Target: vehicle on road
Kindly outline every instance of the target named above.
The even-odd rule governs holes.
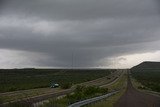
[[[59,87],[59,84],[56,83],[52,83],[51,86],[51,88],[55,88]]]

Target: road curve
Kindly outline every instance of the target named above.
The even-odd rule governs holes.
[[[128,78],[128,84],[127,89],[123,96],[121,96],[121,97],[118,101],[114,106],[115,107],[160,107],[160,97],[147,94],[137,91],[132,85],[130,78]]]

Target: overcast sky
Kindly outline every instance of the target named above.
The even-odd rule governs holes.
[[[7,68],[40,67],[91,67],[114,68],[126,68],[131,67],[143,61],[160,61],[160,0],[1,0],[0,3],[0,68]]]

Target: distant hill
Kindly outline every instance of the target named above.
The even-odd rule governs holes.
[[[155,62],[145,61],[147,62],[143,62],[138,65],[137,65],[130,69],[160,69],[160,62]]]

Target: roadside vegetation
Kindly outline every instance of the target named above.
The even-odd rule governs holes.
[[[125,73],[118,81],[113,84],[109,86],[108,87],[109,90],[117,90],[121,89],[121,91],[114,95],[108,98],[95,103],[84,106],[85,107],[114,107],[114,105],[118,100],[124,93],[126,91],[127,83],[127,74]]]
[[[132,72],[132,76],[134,80],[133,82],[134,82],[138,89],[147,90],[158,92],[160,92],[160,69],[132,69],[131,74]]]
[[[75,89],[74,93],[66,95],[65,97],[56,99],[50,99],[49,102],[45,103],[39,107],[67,107],[67,106],[76,102],[81,101],[86,99],[95,97],[100,96],[106,94],[115,90],[121,90],[120,92],[110,97],[99,102],[95,103],[85,106],[86,107],[113,107],[113,105],[120,97],[125,91],[126,87],[127,75],[126,73],[122,76],[121,76],[119,80],[118,80],[114,83],[108,86],[102,88],[94,86],[80,86],[80,85],[76,87],[76,91]]]
[[[106,94],[107,92],[108,94],[108,89],[106,88],[102,88],[95,86],[84,86],[78,85],[75,90],[74,93],[69,94],[62,98],[58,99],[51,99],[50,98],[49,103],[45,103],[41,106],[39,107],[66,107],[71,104],[76,102],[79,101],[94,97]]]
[[[20,90],[25,90],[30,89],[41,88],[50,87],[51,83],[56,83],[61,84],[59,85],[63,87],[61,88],[70,88],[71,86],[71,85],[88,81],[92,80],[105,76],[109,75],[113,70],[100,70],[96,69],[92,70],[74,70],[56,69],[19,69],[5,70],[1,69],[0,72],[0,93],[5,92],[15,91]]]
[[[88,105],[84,106],[85,107],[114,107],[115,101],[116,103],[121,96],[122,96],[125,91],[126,90],[123,90],[114,95],[106,99],[99,101],[99,102]]]

